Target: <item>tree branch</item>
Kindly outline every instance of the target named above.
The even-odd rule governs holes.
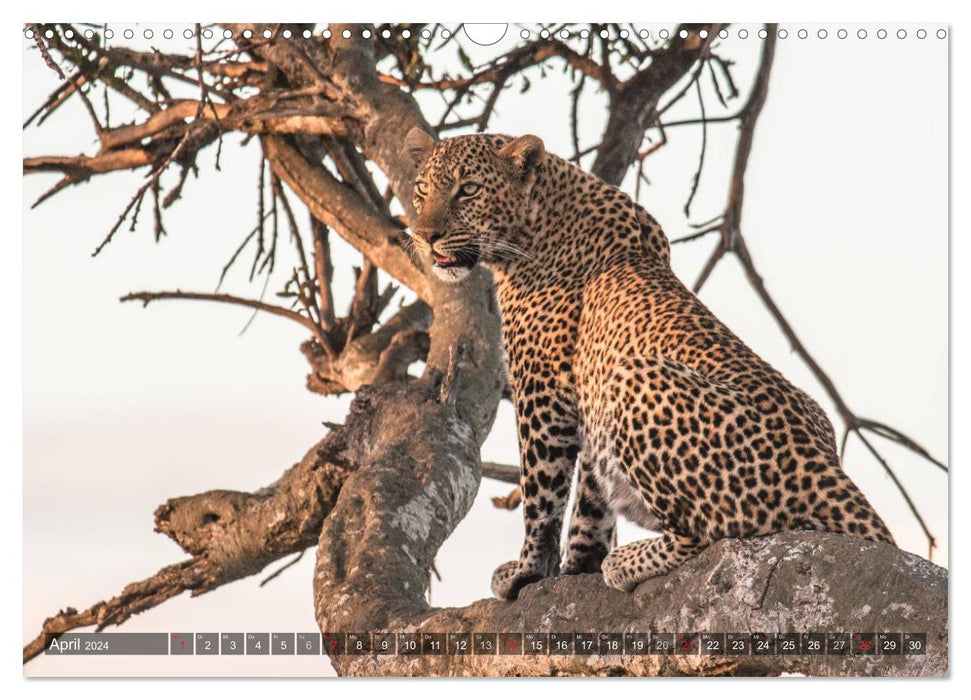
[[[688,73],[693,65],[704,56],[717,32],[718,25],[700,24],[679,26],[667,48],[654,54],[649,65],[617,87],[611,97],[608,118],[591,172],[610,184],[619,185],[629,167],[634,161],[647,129],[656,122],[659,102],[663,95]],[[688,33],[685,39],[679,35],[683,27]],[[703,40],[701,30],[708,32]]]
[[[313,332],[315,336],[320,336],[320,330],[313,320],[293,310],[269,304],[256,300],[243,298],[225,294],[185,292],[178,290],[173,291],[151,292],[144,291],[138,292],[132,292],[119,298],[120,302],[141,301],[144,308],[153,301],[179,299],[217,302],[243,306],[286,318],[295,321]]]
[[[381,216],[353,190],[339,181],[322,166],[311,164],[295,147],[282,137],[268,135],[264,140],[265,152],[273,171],[304,203],[315,218],[332,228],[373,262],[410,289],[426,302],[431,301],[431,291],[427,278],[399,243],[403,233],[387,219]]]

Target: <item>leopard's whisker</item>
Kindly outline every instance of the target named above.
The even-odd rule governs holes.
[[[506,241],[492,240],[482,237],[478,239],[480,247],[491,252],[504,252],[519,256],[534,263],[536,258],[519,246]]]

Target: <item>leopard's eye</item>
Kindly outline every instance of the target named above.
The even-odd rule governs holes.
[[[470,197],[474,196],[479,193],[480,189],[480,185],[470,182],[462,185],[460,189],[460,195],[464,197]]]
[[[417,182],[415,185],[415,192],[420,196],[427,196],[429,191],[429,187],[427,183],[423,182]]]

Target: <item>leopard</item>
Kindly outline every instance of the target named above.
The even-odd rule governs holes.
[[[477,264],[491,269],[517,426],[524,539],[518,558],[496,568],[490,588],[499,599],[515,600],[525,586],[556,575],[601,574],[607,586],[629,592],[646,580],[667,574],[721,539],[762,537],[785,530],[829,531],[864,540],[895,544],[889,529],[842,467],[832,424],[818,403],[762,358],[720,321],[672,270],[669,241],[658,222],[627,193],[549,151],[536,135],[468,134],[440,141],[417,126],[406,135],[403,152],[415,166],[411,239],[439,279],[458,286]],[[661,535],[615,546],[618,516]],[[562,527],[575,481],[573,506],[565,536]]]

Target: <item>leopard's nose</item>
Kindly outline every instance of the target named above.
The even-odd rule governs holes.
[[[419,228],[414,231],[416,235],[423,239],[430,245],[442,238],[443,232],[437,229],[423,228]]]

